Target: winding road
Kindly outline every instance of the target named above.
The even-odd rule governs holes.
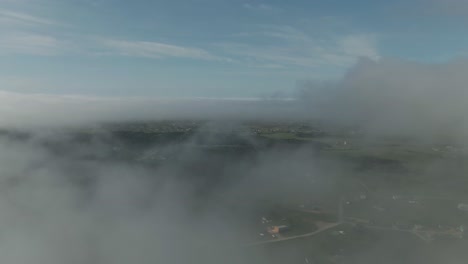
[[[253,246],[256,246],[268,244],[281,242],[296,239],[308,237],[311,237],[333,228],[337,226],[341,225],[341,223],[333,223],[316,230],[316,231],[300,235],[293,236],[275,239],[276,240],[271,240],[256,242],[243,245],[247,247]]]

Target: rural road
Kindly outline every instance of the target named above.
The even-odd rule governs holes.
[[[342,224],[343,223],[332,223],[334,224],[330,224],[320,229],[313,232],[308,233],[300,235],[292,236],[291,237],[279,238],[274,240],[262,241],[243,245],[247,247],[275,243],[282,242],[284,241],[291,240],[308,237],[314,236],[325,231],[333,228]]]

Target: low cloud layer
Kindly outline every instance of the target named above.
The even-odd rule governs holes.
[[[60,125],[76,125],[93,122],[175,119],[215,119],[254,120],[258,119],[303,120],[319,120],[343,126],[353,126],[370,135],[398,136],[418,138],[425,140],[450,140],[461,141],[468,132],[468,120],[466,116],[468,109],[468,74],[468,61],[462,60],[439,64],[425,64],[405,61],[385,59],[375,61],[364,59],[352,67],[341,80],[328,83],[319,83],[310,82],[303,85],[299,98],[292,100],[278,99],[176,99],[128,98],[102,98],[96,97],[23,94],[0,92],[0,127],[14,126],[18,127]]]
[[[273,202],[286,200],[295,202],[306,197],[319,200],[336,191],[338,178],[346,175],[345,184],[353,185],[351,164],[332,159],[319,159],[311,149],[275,149],[225,160],[220,155],[204,152],[200,145],[219,145],[215,131],[231,131],[231,127],[216,124],[201,129],[185,142],[153,149],[145,144],[142,155],[164,152],[172,153],[178,161],[153,168],[134,161],[114,159],[113,152],[118,144],[104,134],[87,144],[77,143],[63,134],[45,133],[18,140],[5,137],[0,141],[0,219],[0,261],[7,263],[59,264],[64,263],[122,264],[127,263],[271,263],[268,255],[261,251],[241,252],[240,245],[250,242],[249,235],[258,233],[249,225],[259,218],[259,209],[264,201]],[[362,60],[341,80],[332,84],[305,84],[300,98],[293,100],[187,99],[103,98],[76,96],[57,96],[0,92],[0,127],[32,128],[56,126],[76,126],[99,122],[174,119],[250,120],[255,119],[284,120],[317,120],[339,126],[356,128],[369,136],[405,136],[426,140],[452,139],[464,143],[464,136],[468,132],[466,74],[468,63],[463,61],[432,65],[390,60],[371,61]],[[243,140],[255,145],[255,141],[247,136]],[[447,171],[447,165],[442,164],[439,171]],[[303,260],[303,253],[293,252]],[[385,247],[378,243],[378,252]],[[376,177],[372,182],[385,181]],[[367,252],[353,252],[368,256]]]
[[[11,127],[25,128],[29,127],[66,126],[74,126],[100,122],[153,121],[168,119],[211,119],[215,120],[222,119],[286,119],[294,116],[296,106],[287,100],[237,99],[211,99],[207,98],[175,99],[139,98],[108,98],[77,96],[68,96],[37,94],[24,94],[5,92],[0,92],[0,127],[6,128]]]
[[[270,100],[256,99],[162,99],[140,98],[100,98],[96,97],[20,94],[5,92],[0,93],[0,126],[5,127],[12,126],[23,127],[27,126],[74,125],[93,122],[173,119],[218,119],[253,120],[257,119],[304,120],[318,120],[343,126],[352,126],[370,135],[399,136],[417,138],[425,140],[450,140],[461,141],[468,132],[468,120],[466,116],[468,109],[468,74],[468,61],[462,60],[438,64],[425,64],[405,61],[385,59],[375,61],[364,59],[352,67],[341,80],[328,83],[319,83],[310,82],[303,85],[299,98],[293,100],[279,99]]]
[[[200,149],[196,150],[190,140],[184,144],[166,146],[180,153],[176,167],[170,162],[155,169],[130,160],[125,161],[102,159],[113,147],[112,139],[105,135],[88,144],[77,144],[65,135],[53,134],[39,137],[33,135],[27,139],[13,140],[1,137],[0,146],[4,151],[0,152],[0,228],[2,235],[0,242],[0,261],[7,263],[61,264],[66,263],[86,264],[171,263],[269,263],[261,251],[249,253],[243,251],[243,245],[254,240],[258,232],[251,229],[261,213],[254,210],[261,201],[273,202],[310,191],[312,186],[306,188],[305,184],[311,183],[313,175],[303,173],[316,171],[318,167],[310,163],[301,152],[291,152],[291,164],[283,159],[281,153],[265,153],[250,161],[238,160],[225,163],[221,170],[217,164],[210,164],[218,157],[208,155]],[[184,169],[192,164],[211,165],[197,174],[197,169]],[[54,145],[64,146],[64,152],[54,153]],[[213,141],[210,136],[203,133],[201,140]],[[83,158],[92,155],[95,159]]]
[[[468,111],[468,74],[468,61],[462,60],[438,64],[427,64],[396,60],[384,59],[377,62],[368,60],[362,60],[349,71],[343,79],[337,82],[325,84],[309,83],[304,85],[305,89],[301,95],[311,114],[326,121],[333,122],[341,125],[356,126],[371,135],[402,136],[433,140],[446,138],[462,140],[468,132],[468,119],[466,115]]]

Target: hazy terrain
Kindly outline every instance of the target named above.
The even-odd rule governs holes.
[[[381,255],[387,256],[389,263],[441,263],[430,254],[446,259],[444,254],[448,254],[456,260],[463,256],[452,244],[463,246],[464,240],[450,238],[450,242],[436,240],[430,244],[409,233],[390,230],[392,224],[421,225],[428,229],[437,229],[439,224],[456,228],[468,221],[468,215],[457,212],[457,203],[467,200],[465,154],[461,149],[454,150],[425,144],[417,144],[395,139],[370,140],[346,131],[335,132],[320,130],[307,123],[168,121],[139,123],[119,123],[78,128],[29,131],[5,130],[1,137],[1,171],[2,179],[0,227],[4,238],[0,246],[3,261],[11,263],[183,263],[304,263],[305,259],[319,263],[340,263],[346,259],[346,263],[382,263]],[[289,237],[317,230],[314,217],[302,209],[317,207],[332,214],[329,222],[337,222],[339,201],[351,200],[363,193],[369,196],[364,201],[345,206],[345,218],[373,219],[373,225],[390,229],[360,231],[351,220],[341,223],[336,230],[344,230],[344,235],[333,236],[333,229],[316,236],[281,241],[255,246],[262,231],[259,221],[264,217],[286,221],[292,228]],[[418,199],[424,206],[411,207],[389,203],[396,193],[404,200]],[[387,212],[379,212],[375,206],[384,207]],[[449,200],[441,203],[433,196]]]
[[[468,202],[466,135],[467,129],[465,76],[452,68],[465,67],[463,62],[432,66],[383,60],[379,62],[362,61],[337,83],[306,83],[296,99],[254,100],[201,99],[197,100],[108,99],[3,93],[5,104],[1,105],[0,162],[0,260],[6,263],[97,263],[455,263],[463,263],[466,258],[464,229],[468,224],[468,214],[457,206]],[[268,227],[286,225],[290,230],[284,234],[269,235]]]
[[[353,1],[305,0],[126,0],[0,0],[0,264],[468,264],[468,90],[468,0],[357,0]]]

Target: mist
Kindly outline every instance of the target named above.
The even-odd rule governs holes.
[[[384,136],[407,137],[428,142],[451,141],[462,144],[466,144],[465,136],[468,131],[468,121],[465,115],[467,111],[468,92],[466,87],[468,64],[467,60],[462,59],[441,63],[422,63],[386,58],[375,61],[363,58],[340,79],[326,82],[319,82],[312,80],[300,83],[298,92],[282,98],[269,99],[263,98],[240,98],[234,99],[210,98],[123,98],[63,95],[25,94],[6,92],[0,92],[0,127],[45,127],[76,126],[108,122],[119,122],[175,119],[224,120],[238,121],[247,120],[291,121],[310,120],[318,120],[325,123],[348,128],[352,127],[368,136]]]
[[[259,218],[259,204],[272,204],[303,195],[314,189],[324,189],[311,185],[319,170],[330,175],[336,173],[327,166],[311,163],[303,149],[289,150],[290,158],[284,159],[284,152],[268,151],[250,158],[217,158],[193,147],[201,140],[206,143],[216,143],[216,136],[207,132],[217,129],[225,132],[228,128],[210,123],[185,142],[163,146],[147,146],[139,155],[143,155],[155,150],[165,153],[177,152],[177,162],[154,167],[130,160],[114,159],[112,150],[119,143],[106,132],[89,142],[76,143],[68,134],[63,132],[31,133],[26,137],[12,138],[2,135],[0,159],[0,231],[2,238],[0,243],[1,261],[8,263],[78,263],[83,264],[136,263],[269,263],[265,253],[245,251],[242,246],[251,242],[256,233],[250,220]],[[253,140],[247,136],[242,137],[246,140]]]
[[[298,107],[289,100],[277,99],[272,100],[257,98],[178,98],[106,97],[22,93],[0,92],[0,127],[14,127],[24,129],[30,128],[73,127],[111,122],[155,121],[173,119],[230,120],[262,119],[271,120],[286,120],[296,115]]]
[[[301,97],[310,114],[332,124],[356,128],[369,136],[383,136],[406,137],[416,140],[435,142],[445,141],[466,144],[466,135],[468,131],[468,120],[466,116],[468,109],[468,77],[466,73],[468,69],[468,60],[457,60],[444,63],[429,64],[393,59],[382,59],[378,61],[362,59],[340,80],[326,83],[309,82],[302,85]]]
[[[362,169],[359,165],[373,163],[366,157],[348,159],[335,157],[311,144],[273,144],[259,140],[243,128],[243,122],[254,120],[268,122],[316,120],[323,130],[343,129],[354,132],[363,140],[372,140],[379,137],[409,138],[411,142],[454,144],[467,144],[468,120],[467,61],[462,60],[439,64],[426,64],[390,59],[372,61],[363,59],[350,69],[342,79],[326,83],[311,81],[303,84],[296,99],[181,99],[113,98],[8,93],[0,92],[0,125],[1,129],[25,132],[19,136],[1,135],[0,147],[0,261],[7,263],[87,264],[134,263],[283,263],[281,257],[304,259],[301,246],[287,248],[272,259],[269,249],[244,250],[258,233],[252,221],[257,221],[273,204],[298,204],[306,200],[327,201],[335,207],[336,193],[341,195],[350,189],[357,189],[363,179],[371,183],[371,189],[388,188],[396,182],[408,182],[423,189],[451,188],[458,193],[466,192],[465,168],[455,161],[418,161],[418,169],[410,168],[394,172],[380,162],[378,170]],[[144,143],[129,152],[136,158],[128,159],[117,151],[125,144],[114,136],[103,123],[149,122],[163,120],[205,120],[202,125],[182,140],[162,144]],[[400,238],[389,236],[363,251],[353,252],[354,260],[371,263]],[[206,150],[206,146],[226,144],[220,135],[234,136],[242,151],[224,155]],[[76,141],[69,131],[96,128],[97,134],[88,141]],[[141,161],[156,155],[171,160],[153,166]],[[442,176],[447,171],[456,176],[449,185]],[[440,259],[456,262],[461,257],[437,255]],[[420,257],[402,263],[432,263]],[[392,263],[393,256],[386,255],[381,263]],[[74,128],[64,132],[63,127]],[[395,188],[387,192],[399,191]]]

